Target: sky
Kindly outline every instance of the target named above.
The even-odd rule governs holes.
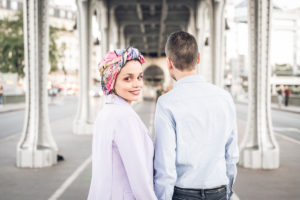
[[[298,0],[273,0],[273,2],[277,4],[279,6],[285,9],[290,9],[299,8],[300,6],[300,1]]]

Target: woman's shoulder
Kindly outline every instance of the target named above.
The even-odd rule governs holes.
[[[99,116],[102,116],[102,118],[109,119],[113,121],[117,122],[121,120],[133,120],[137,118],[137,114],[136,113],[130,106],[126,106],[114,104],[106,104],[100,112],[99,111]]]

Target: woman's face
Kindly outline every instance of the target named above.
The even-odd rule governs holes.
[[[128,62],[127,62],[118,75],[118,76],[115,83],[114,89],[115,93],[126,100],[129,104],[133,101],[137,101],[141,92],[143,85],[143,73],[142,66],[139,61],[133,60]]]

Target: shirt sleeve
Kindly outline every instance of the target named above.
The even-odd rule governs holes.
[[[226,171],[227,176],[229,180],[229,184],[227,186],[227,200],[228,198],[229,200],[233,193],[232,191],[232,187],[235,181],[237,173],[237,169],[236,165],[239,160],[239,156],[238,143],[237,129],[236,112],[234,104],[232,100],[232,107],[234,111],[233,118],[233,127],[230,135],[228,139],[225,147]]]
[[[147,168],[147,156],[149,156],[145,147],[145,134],[141,130],[139,121],[135,117],[130,117],[121,121],[118,127],[118,131],[115,137],[115,142],[117,146],[127,174],[129,180],[130,186],[134,195],[136,200],[155,200],[157,199],[154,192],[153,185],[153,174],[150,172],[149,174],[149,165]]]
[[[165,107],[161,105],[160,99],[159,99],[156,106],[155,121],[155,126],[156,140],[155,147],[154,170],[154,186],[156,195],[159,200],[171,200],[172,198],[177,178],[176,167],[176,142],[175,123],[170,114]]]

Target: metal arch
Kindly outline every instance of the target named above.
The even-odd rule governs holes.
[[[110,1],[105,1],[109,10],[114,10],[116,21],[119,27],[119,30],[123,30],[125,45],[139,46],[145,54],[155,53],[160,57],[163,53],[163,43],[166,41],[168,34],[175,31],[182,30],[186,31],[188,26],[191,11],[195,10],[198,0],[188,0],[184,1],[178,0],[154,0],[150,1],[146,0],[126,0],[122,1],[116,0],[108,0]],[[153,50],[155,46],[157,49]]]

